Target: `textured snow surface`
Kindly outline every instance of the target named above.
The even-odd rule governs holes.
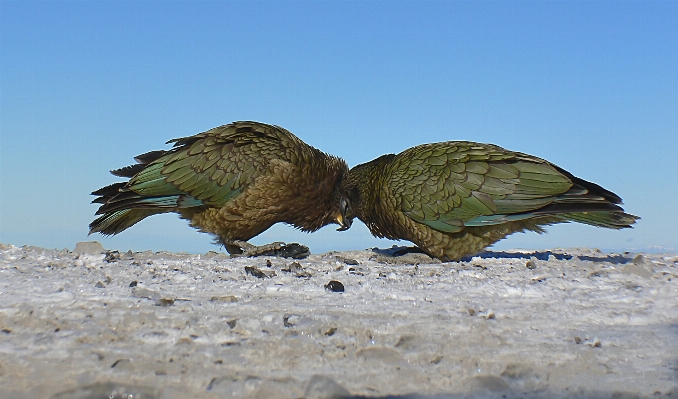
[[[588,249],[490,252],[463,262],[439,263],[420,253],[394,257],[388,249],[329,253],[298,260],[269,257],[231,258],[224,254],[122,253],[104,250],[98,243],[80,243],[74,251],[0,245],[0,398],[317,398],[362,397],[464,398],[468,397],[527,398],[591,397],[595,398],[678,397],[678,254],[607,254]]]

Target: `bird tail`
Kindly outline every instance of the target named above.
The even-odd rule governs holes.
[[[121,177],[132,178],[143,172],[151,178],[142,180],[141,184],[131,187],[129,182],[114,183],[91,193],[98,197],[91,202],[102,204],[95,215],[102,215],[89,224],[90,234],[98,232],[104,235],[116,235],[147,217],[152,215],[174,211],[180,208],[204,205],[203,203],[189,195],[177,190],[174,186],[166,182],[160,174],[162,163],[151,164],[167,153],[166,151],[154,151],[135,157],[138,163],[134,165],[111,171],[113,175]],[[142,186],[143,190],[135,189]]]
[[[567,192],[557,197],[553,203],[535,212],[536,214],[551,215],[568,222],[577,222],[599,227],[615,229],[631,228],[640,217],[626,213],[621,206],[623,200],[617,195],[596,184],[574,176],[565,170],[555,167],[573,181],[573,187]]]

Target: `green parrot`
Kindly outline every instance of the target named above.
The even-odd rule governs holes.
[[[397,154],[384,155],[370,162],[353,167],[341,183],[343,192],[348,196],[348,218],[357,217],[364,222],[374,236],[410,241],[428,254],[444,261],[458,260],[462,257],[479,253],[488,246],[513,233],[527,230],[543,233],[543,226],[566,222],[578,222],[600,227],[619,229],[631,227],[639,217],[623,212],[620,197],[596,184],[581,179],[545,160],[526,154],[507,150],[495,145],[463,141],[451,141],[416,146]]]
[[[346,217],[346,201],[340,190],[340,182],[348,172],[348,165],[341,159],[324,153],[310,146],[282,127],[255,122],[233,122],[193,136],[170,140],[175,146],[169,150],[153,151],[136,157],[137,164],[111,171],[112,174],[130,180],[113,184],[93,192],[98,197],[92,202],[102,204],[96,213],[99,217],[90,224],[90,234],[98,232],[104,235],[115,235],[151,215],[174,211],[200,231],[212,234],[232,254],[255,255],[282,248],[284,242],[257,247],[247,242],[276,223],[285,222],[305,232],[315,231],[330,223],[338,223],[341,230],[349,228],[351,220]]]

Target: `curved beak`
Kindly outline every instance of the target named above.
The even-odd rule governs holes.
[[[341,227],[337,228],[337,231],[344,231],[348,230],[351,226],[352,222],[352,218],[347,218],[345,215],[341,214],[337,216],[335,220],[336,222]]]

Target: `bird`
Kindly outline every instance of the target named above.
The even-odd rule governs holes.
[[[487,247],[515,232],[530,231],[543,233],[545,226],[567,222],[578,222],[594,226],[615,229],[630,228],[640,217],[623,212],[621,197],[596,184],[582,179],[543,159],[523,153],[510,151],[496,145],[465,141],[448,141],[418,145],[397,154],[388,154],[352,168],[342,182],[342,189],[348,198],[347,217],[360,219],[375,237],[410,241],[430,256],[445,261],[455,261],[481,252]]]
[[[278,242],[256,247],[247,241],[279,222],[287,223],[304,232],[313,232],[328,224],[337,223],[342,231],[349,228],[351,221],[346,216],[346,201],[340,190],[340,183],[348,171],[348,166],[343,159],[323,152],[307,144],[283,127],[252,121],[239,121],[217,127],[192,136],[169,140],[166,144],[173,144],[172,149],[147,152],[134,158],[137,164],[110,171],[113,175],[130,180],[112,184],[91,193],[98,197],[91,202],[101,204],[95,215],[101,215],[89,225],[90,234],[98,232],[106,236],[118,234],[151,215],[174,212],[199,231],[213,235],[217,244],[223,245],[230,254],[253,256],[284,248],[286,243]]]

